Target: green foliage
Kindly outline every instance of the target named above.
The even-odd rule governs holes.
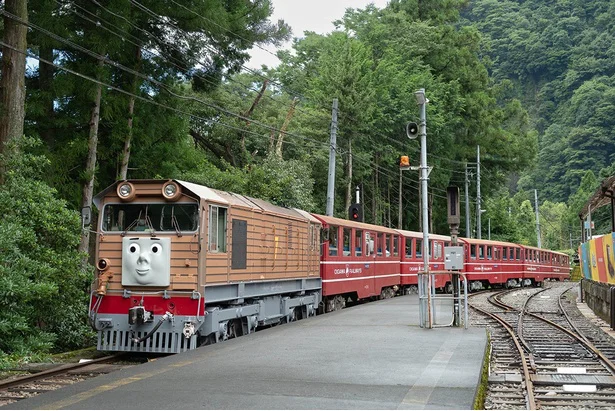
[[[0,186],[0,214],[4,215],[0,223],[0,351],[3,355],[18,354],[22,355],[33,352],[47,352],[53,349],[63,349],[80,346],[90,341],[91,333],[85,323],[88,298],[89,270],[80,267],[81,256],[76,252],[80,233],[80,219],[77,213],[68,209],[64,200],[58,199],[55,191],[40,180],[48,162],[44,157],[28,154],[35,146],[35,140],[25,139],[19,143],[21,153],[8,160],[9,171],[4,185]]]
[[[472,3],[464,15],[483,34],[492,65],[491,70],[496,79],[510,79],[514,85],[514,93],[522,99],[532,116],[532,122],[539,132],[538,160],[532,169],[526,171],[520,181],[520,189],[541,188],[545,196],[554,201],[567,202],[574,193],[586,171],[591,169],[595,174],[612,163],[615,153],[611,142],[615,120],[615,28],[615,7],[612,2],[600,0],[547,2],[535,0],[521,2],[510,0],[479,0]]]

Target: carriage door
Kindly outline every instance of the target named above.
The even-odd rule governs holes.
[[[365,295],[373,295],[375,291],[374,288],[375,275],[376,271],[377,241],[377,235],[374,231],[365,231],[364,263],[362,269],[362,273],[363,281],[361,287],[361,294]]]

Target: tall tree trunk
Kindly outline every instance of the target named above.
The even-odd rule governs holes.
[[[353,204],[352,197],[353,180],[352,157],[352,149],[351,138],[349,138],[348,145],[349,152],[348,157],[347,172],[347,176],[348,180],[347,181],[346,200],[345,209],[347,213],[349,209],[352,202]],[[346,217],[349,218],[349,216]]]
[[[44,117],[43,122],[43,126],[40,132],[42,139],[49,148],[52,148],[54,141],[53,127],[55,114],[54,105],[53,78],[54,68],[51,64],[39,63],[39,88],[41,93]],[[42,59],[52,62],[54,61],[53,46],[48,42],[44,42],[40,47],[39,55]]]
[[[375,163],[374,182],[374,188],[372,198],[372,224],[377,224],[377,217],[378,213],[377,206],[377,198],[379,194],[378,165],[379,167],[379,153],[375,153],[374,159]]]
[[[2,70],[0,82],[0,153],[8,157],[7,144],[23,135],[25,111],[25,73],[27,38],[26,40],[27,26],[5,16],[3,42],[16,50],[3,45],[2,56]],[[8,12],[27,22],[27,0],[6,0],[4,8]],[[6,171],[4,163],[0,161],[0,184],[3,184]]]
[[[278,138],[276,143],[275,152],[276,157],[282,159],[282,147],[286,130],[294,113],[296,105],[298,101],[296,96],[292,101],[284,122],[280,130]]]
[[[265,79],[261,88],[248,111],[244,113],[244,117],[249,118],[260,101],[266,90],[268,85],[269,80]],[[248,155],[245,142],[246,137],[245,132],[241,132],[241,139],[240,143],[241,145],[242,153],[244,160],[248,158]],[[246,127],[250,125],[250,121],[246,119]],[[271,138],[272,140],[274,135],[272,130]],[[270,146],[274,145],[270,141]]]
[[[391,185],[390,180],[387,176],[387,212],[388,228],[391,228]]]
[[[127,132],[121,157],[121,161],[118,179],[124,181],[127,177],[127,173],[130,156],[130,152],[131,148],[133,131],[133,118],[134,114],[135,98],[134,96],[137,92],[139,84],[138,76],[135,76],[132,82],[131,89],[132,94],[129,98],[128,109]],[[140,70],[142,57],[141,52],[141,48],[137,46],[135,53],[136,60],[135,67],[138,73]]]
[[[96,86],[95,96],[91,112],[88,145],[88,152],[85,170],[85,179],[82,189],[82,207],[91,207],[92,203],[97,159],[98,131],[100,112],[102,89],[102,85],[98,84]],[[88,253],[90,232],[88,229],[83,230],[79,247],[79,252]],[[99,62],[99,69],[104,63],[102,59]]]

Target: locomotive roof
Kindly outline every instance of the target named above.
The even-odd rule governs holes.
[[[396,231],[402,235],[406,237],[412,237],[416,238],[418,237],[422,238],[424,233],[420,232],[404,230],[394,230]],[[450,241],[452,237],[443,235],[429,233],[429,239],[434,239],[439,240]]]
[[[242,206],[247,208],[258,209],[268,212],[290,216],[302,220],[308,219],[314,221],[313,217],[308,217],[305,212],[302,213],[297,210],[274,205],[266,201],[242,195],[210,188],[202,185],[180,180],[173,180],[198,197],[205,200],[215,202],[222,205],[233,206]],[[98,194],[94,197],[93,202],[99,210],[101,201],[109,192],[113,192],[120,181],[114,183]],[[134,184],[160,183],[162,181],[169,181],[167,180],[143,179],[139,180],[127,180]]]
[[[361,228],[361,229],[370,230],[388,233],[393,234],[399,234],[395,230],[388,228],[380,226],[359,222],[352,221],[334,217],[316,214],[312,213],[313,216],[324,223],[331,225],[343,226]]]

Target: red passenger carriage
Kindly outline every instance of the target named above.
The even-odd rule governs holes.
[[[524,261],[523,272],[524,285],[541,285],[545,279],[549,279],[561,281],[569,278],[570,272],[569,257],[565,254],[538,248],[529,246],[522,246]]]
[[[388,298],[393,297],[399,288],[400,282],[400,237],[398,232],[388,228],[321,215],[313,214],[322,224],[321,241],[321,265],[322,293],[326,312],[343,308],[348,298],[354,301],[372,297]]]
[[[423,250],[423,233],[411,231],[397,230],[401,237],[401,260],[400,267],[402,288],[406,291],[416,287],[418,283],[418,273],[422,271],[424,267],[422,254]],[[430,252],[429,261],[429,268],[431,272],[440,274],[435,275],[435,288],[439,289],[443,289],[450,280],[450,276],[441,274],[445,271],[444,266],[444,247],[450,245],[451,239],[447,236],[433,234],[429,234],[429,248]]]
[[[469,290],[473,291],[483,289],[489,286],[501,286],[512,287],[519,286],[521,282],[523,266],[521,245],[505,242],[476,239],[460,238],[460,242],[464,244],[464,274],[466,275],[469,285]]]

